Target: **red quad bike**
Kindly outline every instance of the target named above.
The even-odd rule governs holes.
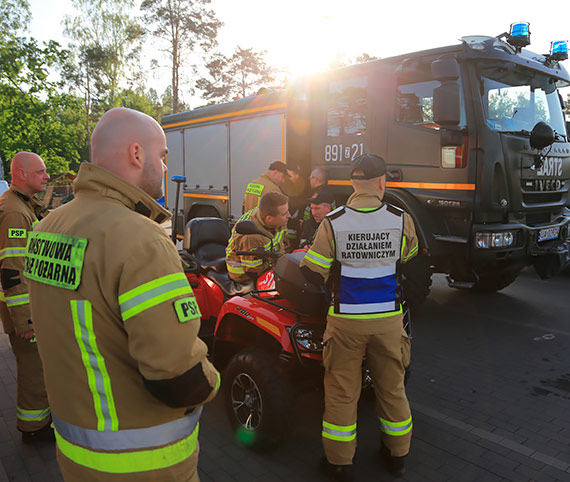
[[[304,252],[280,255],[272,251],[239,252],[240,255],[268,256],[274,259],[274,269],[258,278],[257,283],[237,284],[228,277],[225,262],[225,250],[230,234],[228,226],[221,218],[194,218],[187,224],[184,239],[184,249],[179,253],[188,266],[185,270],[198,302],[202,316],[199,336],[207,343],[214,363],[223,372],[222,385],[225,406],[230,423],[240,442],[252,448],[263,448],[274,445],[287,434],[295,394],[322,386],[322,338],[325,326],[327,305],[324,290],[307,282],[299,270],[299,264],[304,256]],[[252,221],[242,221],[235,227],[240,234],[261,234]],[[363,387],[370,386],[370,379],[365,368],[363,374]],[[406,330],[410,336],[411,324],[406,322]]]

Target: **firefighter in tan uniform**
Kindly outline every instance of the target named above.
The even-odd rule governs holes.
[[[53,439],[53,432],[50,426],[50,411],[44,383],[42,364],[38,352],[30,310],[28,284],[22,273],[25,259],[25,248],[28,236],[34,226],[47,212],[43,204],[35,197],[36,193],[44,191],[49,178],[44,162],[36,153],[21,152],[15,155],[11,163],[11,171],[12,181],[11,188],[0,197],[0,278],[3,289],[0,313],[4,330],[8,335],[16,359],[17,369],[17,427],[22,433],[22,441],[27,442],[43,439]]]
[[[37,226],[28,242],[25,272],[30,281],[32,310],[56,434],[58,463],[66,481],[197,481],[198,431],[201,407],[216,395],[220,382],[220,375],[207,360],[207,347],[197,336],[200,324],[200,311],[191,288],[184,274],[177,251],[161,225],[171,215],[154,200],[162,195],[163,160],[167,151],[164,133],[156,122],[145,114],[118,107],[106,113],[97,124],[92,137],[92,164],[82,163],[75,183],[75,200],[59,208]]]
[[[238,221],[251,220],[265,235],[250,234],[244,235],[237,233],[234,226],[226,251],[226,263],[229,277],[236,282],[243,283],[255,279],[264,272],[272,268],[271,258],[265,257],[238,255],[236,251],[254,251],[258,249],[269,251],[273,248],[276,252],[284,253],[287,239],[287,222],[290,217],[287,196],[280,193],[272,192],[262,195],[259,207],[245,213]]]
[[[301,268],[306,277],[313,282],[328,280],[332,299],[328,312],[323,355],[325,370],[325,411],[323,416],[322,437],[326,458],[321,466],[332,480],[352,480],[352,463],[356,448],[357,404],[361,388],[361,366],[364,355],[373,380],[382,442],[381,455],[388,469],[395,476],[403,475],[404,457],[409,451],[412,431],[412,420],[404,386],[405,367],[409,364],[410,342],[403,329],[402,309],[398,296],[397,263],[409,261],[418,251],[418,243],[412,219],[406,212],[382,202],[385,186],[386,167],[382,158],[366,154],[354,160],[351,176],[355,191],[344,206],[332,211],[320,225],[314,242],[302,262]]]
[[[246,213],[259,205],[261,196],[269,192],[273,192],[282,193],[281,187],[284,183],[288,174],[288,172],[285,164],[279,161],[273,161],[270,165],[267,171],[259,177],[247,185],[243,200],[243,213]]]

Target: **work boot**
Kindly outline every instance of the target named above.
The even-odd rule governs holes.
[[[30,432],[22,431],[22,443],[27,444],[31,444],[39,442],[55,442],[55,434],[50,422],[39,430]]]
[[[328,477],[330,481],[335,482],[354,482],[353,474],[352,465],[336,465],[332,464],[324,457],[320,460],[319,470]]]
[[[406,456],[392,456],[388,448],[383,445],[381,445],[380,453],[382,462],[387,469],[390,474],[395,477],[400,477],[404,475],[405,471],[405,467],[404,460]]]

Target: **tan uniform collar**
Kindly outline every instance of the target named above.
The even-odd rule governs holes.
[[[18,195],[23,201],[27,203],[34,209],[38,208],[39,209],[45,209],[45,206],[43,202],[35,196],[36,195],[31,196],[27,193],[21,189],[11,184],[10,188],[14,193]]]
[[[278,188],[279,190],[280,188],[271,177],[267,172],[261,175],[260,178],[272,184]]]
[[[383,204],[381,195],[378,191],[372,190],[360,190],[352,194],[347,201],[346,205],[355,209],[364,208],[368,208],[381,207]]]
[[[271,227],[267,225],[263,222],[259,208],[255,208],[255,209],[250,217],[253,218],[255,222],[261,229],[265,231],[272,236],[277,232],[278,232],[278,229],[274,227]]]
[[[77,177],[74,182],[75,193],[81,195],[85,193],[95,194],[114,199],[120,202],[130,209],[153,220],[158,223],[162,223],[171,217],[170,212],[163,208],[150,196],[139,188],[106,169],[83,161],[80,167]]]

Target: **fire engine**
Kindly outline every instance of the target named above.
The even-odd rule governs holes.
[[[266,170],[271,161],[280,160],[290,166],[299,166],[305,178],[315,166],[326,166],[340,205],[351,192],[349,177],[351,161],[364,152],[382,156],[388,164],[386,201],[407,210],[413,217],[422,249],[407,276],[415,282],[420,293],[428,294],[431,272],[447,273],[450,286],[490,291],[499,290],[512,283],[523,268],[532,264],[543,279],[555,274],[568,263],[570,212],[567,208],[570,172],[570,145],[559,88],[570,86],[570,76],[561,63],[568,57],[567,42],[554,41],[548,54],[538,54],[525,49],[530,43],[529,23],[514,23],[509,31],[496,37],[476,36],[464,37],[459,44],[358,64],[298,80],[285,89],[163,117],[162,122],[167,138],[169,175],[180,174],[189,179],[183,187],[179,228],[194,217],[217,216],[234,223],[242,213],[242,198],[247,183]],[[175,186],[167,180],[167,202],[171,209],[175,204]]]

